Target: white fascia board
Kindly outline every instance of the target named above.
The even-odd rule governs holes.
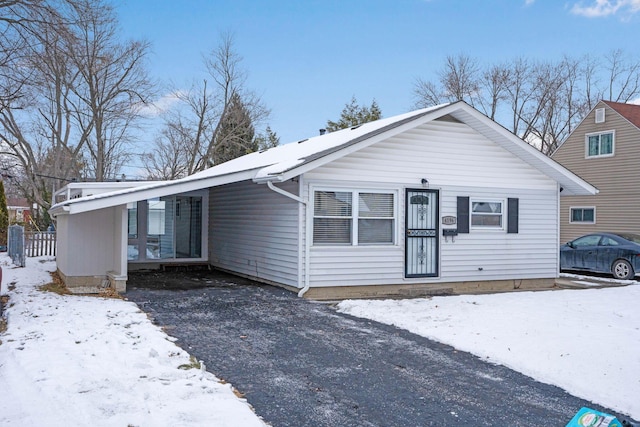
[[[255,174],[255,170],[197,179],[185,179],[173,181],[165,181],[160,185],[144,188],[134,188],[126,190],[100,194],[86,198],[75,199],[55,205],[50,211],[52,214],[57,215],[66,211],[70,214],[76,214],[130,203],[169,195],[185,193],[225,184],[247,180],[251,180]]]

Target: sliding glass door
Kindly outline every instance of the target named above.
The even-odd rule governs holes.
[[[128,257],[130,261],[147,261],[183,258],[202,258],[202,225],[203,211],[202,196],[193,196],[179,195],[177,196],[167,196],[134,203],[128,205],[129,240]]]

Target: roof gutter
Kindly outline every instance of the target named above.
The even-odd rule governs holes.
[[[310,250],[309,233],[305,233],[305,246],[304,250],[305,258],[304,286],[298,293],[298,297],[303,297],[305,293],[309,290],[310,286],[309,282],[310,254]],[[305,210],[305,216],[307,212],[308,202],[300,197],[275,186],[271,180],[261,181],[266,183],[267,187],[271,190],[277,193],[296,201],[304,206]]]

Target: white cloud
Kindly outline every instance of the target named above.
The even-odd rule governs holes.
[[[174,105],[180,101],[181,91],[175,91],[164,95],[157,100],[147,104],[141,104],[139,107],[139,113],[144,116],[149,117],[156,117],[161,115],[171,109]]]
[[[529,6],[533,4],[534,2],[535,4],[535,0],[525,0],[525,6]]]
[[[583,2],[575,3],[571,9],[572,13],[590,18],[605,17],[611,15],[620,14],[623,19],[640,11],[640,0],[596,0],[589,5],[583,5]]]

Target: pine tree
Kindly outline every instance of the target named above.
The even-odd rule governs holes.
[[[358,105],[356,98],[353,96],[350,103],[346,104],[341,114],[340,119],[336,122],[329,120],[327,121],[326,130],[329,132],[360,125],[364,123],[377,120],[382,117],[382,113],[378,105],[374,99],[370,107]]]
[[[235,93],[232,96],[227,109],[220,120],[219,129],[216,136],[216,146],[214,154],[215,164],[219,164],[227,161],[258,150],[259,148],[257,139],[255,137],[255,131],[249,111],[244,104],[239,94]]]
[[[7,237],[9,222],[8,210],[6,197],[3,183],[4,182],[0,181],[0,246],[7,246]]]
[[[262,151],[271,148],[278,146],[280,142],[280,139],[274,131],[268,125],[266,129],[264,135],[259,135],[256,139],[258,145],[258,149]]]

